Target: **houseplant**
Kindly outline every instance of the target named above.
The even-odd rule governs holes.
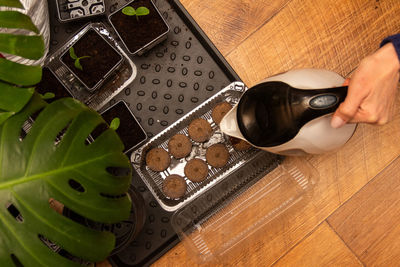
[[[49,104],[38,93],[34,92],[33,85],[41,80],[41,66],[25,66],[0,57],[0,266],[72,266],[74,262],[52,251],[43,240],[48,240],[77,257],[93,262],[103,260],[113,248],[115,243],[115,238],[110,232],[99,232],[86,227],[63,216],[52,209],[49,204],[49,199],[56,199],[75,212],[94,221],[112,223],[128,218],[131,206],[126,193],[130,184],[131,174],[130,162],[122,152],[123,145],[114,130],[108,129],[104,132],[91,144],[85,144],[85,140],[98,125],[105,123],[99,114],[72,98],[64,98]],[[21,12],[0,11],[0,28],[22,28],[37,34],[12,36],[6,33],[0,34],[0,52],[35,59],[43,56],[44,46],[35,25]],[[36,117],[33,126],[25,137],[21,138],[21,126],[31,117]],[[18,0],[2,0],[0,6],[12,6],[23,8]],[[110,168],[121,168],[129,170],[124,175],[116,176],[109,171]],[[62,141],[55,142],[56,138]]]
[[[116,32],[130,53],[140,55],[150,49],[157,44],[165,40],[169,31],[169,27],[157,8],[151,0],[136,0],[130,2],[113,13],[109,17],[109,21]],[[128,15],[129,13],[122,11],[129,7],[133,10],[137,10],[144,7],[149,10],[148,14],[140,16],[133,15]]]

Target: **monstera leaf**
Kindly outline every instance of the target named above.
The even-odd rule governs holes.
[[[24,88],[38,83],[41,79],[42,71],[40,66],[28,66],[10,61],[4,58],[0,58],[0,124],[21,110],[29,101],[34,91],[32,87]],[[16,10],[11,11],[0,11],[0,28],[7,29],[23,29],[31,34],[26,34],[0,33],[0,52],[35,60],[44,56],[44,42],[38,30],[31,20],[30,17]],[[18,0],[0,0],[0,6],[13,7],[23,9],[23,7]]]
[[[72,220],[58,213],[49,206],[49,199],[54,199],[62,203],[71,210],[93,221],[108,223],[114,223],[128,218],[131,207],[130,199],[126,193],[130,184],[131,176],[131,164],[123,152],[123,145],[114,130],[108,129],[91,143],[85,142],[94,129],[105,122],[97,113],[72,98],[66,98],[47,104],[36,92],[27,105],[17,114],[7,119],[0,127],[0,266],[11,266],[21,264],[25,266],[70,266],[76,264],[50,249],[44,242],[50,243],[77,257],[94,262],[104,259],[114,247],[115,239],[113,233],[96,231]],[[33,126],[25,134],[23,129],[28,129],[27,124],[30,118],[34,118]],[[129,169],[128,173],[115,174],[115,168]]]

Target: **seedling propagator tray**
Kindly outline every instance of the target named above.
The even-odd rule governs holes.
[[[234,81],[243,85],[237,75],[187,12],[178,0],[158,0],[154,2],[171,29],[166,40],[141,56],[131,56],[125,49],[106,18],[127,2],[123,0],[105,0],[105,11],[104,15],[90,17],[90,23],[95,24],[98,31],[104,34],[108,39],[124,56],[124,65],[128,75],[116,86],[112,86],[112,81],[104,86],[114,89],[107,94],[108,90],[98,89],[92,93],[76,89],[74,81],[68,80],[68,73],[58,70],[62,64],[57,63],[58,55],[66,49],[65,44],[88,24],[88,20],[77,20],[61,23],[57,16],[57,6],[53,0],[49,2],[52,33],[50,52],[53,57],[47,65],[73,96],[101,112],[121,100],[124,100],[146,133],[150,143],[157,139],[157,135],[171,127],[186,115],[217,95],[223,89],[229,88]],[[206,224],[217,212],[226,210],[234,200],[248,189],[256,193],[260,191],[262,195],[274,196],[278,191],[255,190],[254,186],[260,181],[279,189],[286,183],[291,185],[295,193],[292,199],[286,194],[275,203],[278,207],[272,206],[266,211],[269,215],[260,221],[260,225],[265,225],[283,211],[291,207],[310,193],[314,179],[315,173],[301,170],[293,170],[285,167],[282,157],[251,149],[252,153],[247,159],[247,164],[242,164],[233,172],[227,172],[210,184],[199,189],[189,200],[177,203],[172,202],[173,208],[165,208],[150,181],[134,170],[132,184],[142,196],[145,204],[145,222],[142,230],[129,245],[116,252],[109,259],[114,266],[148,266],[160,257],[179,242],[179,237],[185,241],[200,260],[219,260],[221,252],[227,252],[241,239],[233,236],[223,241],[229,245],[220,246],[215,240],[210,240],[206,232],[199,232],[199,226],[209,230]],[[247,226],[243,229],[236,230],[237,235],[248,236],[256,227]],[[284,173],[277,178],[270,177],[270,183],[260,179],[268,173]],[[257,224],[260,218],[254,217],[249,223]],[[135,165],[135,148],[128,156],[133,155],[132,161]],[[250,203],[254,203],[256,198],[246,195]],[[247,211],[243,205],[233,211]],[[94,93],[103,92],[101,98]]]

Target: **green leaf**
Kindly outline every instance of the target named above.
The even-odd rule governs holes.
[[[79,69],[83,71],[83,68],[80,62],[80,60],[86,58],[90,58],[90,56],[83,56],[81,57],[80,57],[76,59],[75,58],[74,66]]]
[[[11,111],[1,111],[0,114],[0,124],[7,120],[7,119],[15,114],[15,112]]]
[[[40,66],[28,66],[10,61],[0,57],[0,124],[20,110],[29,100],[32,95],[32,89],[17,88],[13,85],[22,86],[27,86],[37,84],[41,79],[42,71]],[[40,59],[44,54],[44,43],[42,38],[38,36],[15,35],[4,33],[0,35],[0,51],[10,54],[16,55],[30,59]],[[0,11],[0,28],[18,28],[30,30],[36,33],[39,32],[28,16],[16,11]],[[15,0],[0,0],[0,6],[23,8],[20,2]]]
[[[46,100],[47,99],[53,99],[55,96],[55,94],[51,92],[47,92],[43,95],[41,95],[42,99]]]
[[[83,71],[83,68],[80,63],[80,58],[77,58],[74,63],[74,66],[82,71]]]
[[[111,121],[110,126],[110,128],[114,130],[117,130],[119,128],[120,124],[120,120],[119,118],[115,118]]]
[[[43,56],[44,52],[44,42],[41,36],[37,36],[17,35],[13,34],[1,33],[0,36],[0,52],[4,52],[10,54],[20,56],[29,59],[35,60],[39,59]]]
[[[123,14],[130,16],[136,15],[136,12],[134,8],[130,6],[128,6],[122,9],[122,11]]]
[[[13,86],[12,85],[0,82],[0,109],[2,110],[13,111],[16,113],[18,112],[28,103],[34,92],[34,88],[21,88]]]
[[[75,212],[94,221],[109,223],[115,223],[128,218],[131,206],[130,200],[126,193],[130,185],[131,173],[124,176],[115,176],[106,170],[110,167],[125,168],[131,170],[131,165],[127,157],[123,153],[123,145],[115,131],[109,129],[102,133],[93,143],[86,145],[85,141],[91,132],[99,125],[106,122],[97,113],[72,98],[65,98],[48,104],[36,93],[22,111],[5,121],[0,127],[0,266],[9,266],[11,253],[25,266],[72,266],[73,262],[48,249],[37,236],[42,235],[75,256],[91,261],[103,260],[113,248],[115,243],[115,236],[108,232],[100,232],[75,222],[53,210],[48,202],[51,197]],[[20,142],[21,128],[27,118],[40,109],[43,109],[36,119],[26,137]],[[11,203],[21,215],[22,221],[18,220],[6,209]],[[71,180],[81,185],[83,190],[75,190]],[[58,143],[54,142],[63,130],[66,131]],[[111,198],[106,196],[118,196],[122,194],[125,196]]]
[[[71,46],[69,50],[69,54],[71,58],[76,60],[77,59],[78,59],[77,55],[76,55],[73,47]]]
[[[0,82],[0,124],[4,122],[7,118],[13,115],[18,112],[28,103],[34,92],[34,88],[22,88],[16,87],[6,83]]]
[[[0,27],[4,28],[23,29],[29,30],[34,32],[38,34],[40,32],[37,28],[32,22],[29,16],[28,16],[17,11],[1,11],[0,14]]]
[[[23,9],[24,8],[22,4],[21,4],[19,0],[0,0],[0,6],[13,7],[19,8]]]
[[[136,10],[136,14],[137,16],[141,16],[148,15],[150,12],[148,8],[144,7],[138,7]]]
[[[6,81],[6,82],[14,84],[23,86],[27,86],[37,84],[41,80],[42,74],[42,70],[40,66],[28,66],[10,61],[4,58],[0,58],[0,80]]]

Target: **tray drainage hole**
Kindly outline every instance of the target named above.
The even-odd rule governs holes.
[[[147,241],[145,244],[145,248],[149,250],[150,248],[151,250],[152,245],[150,241]]]
[[[69,179],[68,183],[71,188],[81,193],[85,192],[85,189],[80,183],[73,179]]]
[[[163,231],[162,229],[160,235],[163,239],[164,238],[167,236],[167,232],[164,228]]]
[[[23,216],[22,215],[18,209],[12,204],[8,204],[7,206],[6,204],[6,207],[9,213],[19,222],[23,222],[24,220]]]
[[[150,215],[149,218],[149,222],[152,223],[155,221],[155,216],[154,215]]]
[[[147,229],[146,232],[146,234],[151,235],[153,235],[154,231],[151,229]]]
[[[88,1],[86,0],[85,0],[81,2],[83,6],[87,6],[88,5]]]

